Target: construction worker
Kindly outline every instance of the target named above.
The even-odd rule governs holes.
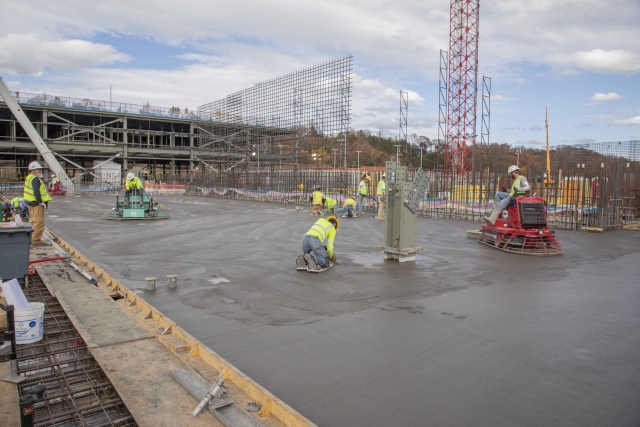
[[[28,205],[24,198],[14,197],[10,202],[10,207],[13,213],[14,217],[17,215],[21,215],[21,219],[28,220],[29,216]]]
[[[335,214],[342,214],[342,218],[349,217],[357,217],[356,212],[356,200],[355,196],[351,196],[344,201],[343,208],[335,209]]]
[[[29,217],[34,230],[32,236],[32,246],[45,246],[46,244],[41,240],[44,230],[45,221],[44,214],[44,210],[51,198],[42,179],[43,173],[43,166],[36,161],[30,163],[28,167],[29,173],[25,180],[23,197],[26,202],[28,207]]]
[[[59,191],[59,181],[56,176],[55,174],[51,174],[51,178],[49,184],[49,191],[52,193],[58,193]]]
[[[496,192],[493,203],[493,208],[491,214],[485,217],[486,220],[493,225],[495,225],[497,218],[508,205],[511,198],[526,195],[530,190],[530,186],[526,178],[520,174],[518,166],[513,165],[508,168],[509,177],[514,180],[510,192]]]
[[[358,186],[358,202],[356,206],[357,212],[364,213],[364,201],[368,194],[368,184],[371,179],[369,175],[365,173],[362,174],[361,180]]]
[[[386,199],[386,176],[383,172],[381,179],[378,183],[376,192],[377,196],[378,204],[378,215],[374,218],[382,220],[385,219]]]
[[[337,207],[337,200],[333,199],[329,197],[325,197],[324,202],[324,206],[327,210],[327,213],[336,213],[334,212],[336,205]]]
[[[332,215],[325,219],[321,217],[301,239],[302,250],[298,252],[297,265],[297,269],[302,270],[306,266],[307,271],[315,271],[331,267],[336,260],[334,253],[334,242],[339,225],[338,218]]]
[[[322,212],[324,201],[324,197],[321,190],[321,185],[316,185],[315,190],[310,197],[311,204],[312,208],[310,215],[313,216],[315,215],[322,216]]]
[[[144,188],[142,183],[140,179],[133,174],[135,173],[129,172],[127,175],[125,185],[125,198],[127,201],[131,191],[136,191],[140,194],[144,194]]]

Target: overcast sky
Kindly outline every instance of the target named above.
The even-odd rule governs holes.
[[[437,134],[439,49],[448,49],[449,0],[340,1],[328,0],[213,1],[139,0],[46,1],[3,0],[0,4],[0,74],[12,90],[96,99],[109,99],[109,84],[113,85],[113,101],[193,108],[270,78],[349,54],[354,58],[352,128],[398,135],[399,93],[401,89],[409,91],[409,132],[434,138]],[[640,139],[640,0],[483,0],[480,9],[479,75],[492,76],[491,141],[541,146],[544,141],[544,108],[550,107],[550,142],[558,143]]]

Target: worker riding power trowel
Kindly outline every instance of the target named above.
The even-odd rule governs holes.
[[[339,221],[336,216],[331,215],[326,218],[319,218],[309,231],[302,237],[301,242],[302,248],[298,253],[296,264],[297,271],[305,271],[315,273],[321,273],[332,267],[337,261],[334,254],[334,242],[339,225]]]
[[[114,220],[131,219],[170,219],[169,215],[159,203],[151,196],[145,192],[141,181],[134,172],[128,173],[125,185],[126,190],[124,199],[120,202],[119,195],[116,196],[116,207],[107,212],[102,219]]]

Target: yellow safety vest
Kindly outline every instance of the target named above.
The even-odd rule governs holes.
[[[510,193],[510,196],[513,197],[516,195],[526,195],[526,192],[519,192],[516,194],[516,193],[515,189],[521,187],[520,183],[521,181],[522,176],[518,176],[518,177],[514,182],[512,185]]]
[[[60,181],[55,177],[51,179],[51,184],[54,185],[58,183]]]
[[[331,209],[332,209],[336,206],[337,202],[337,200],[327,197],[325,199],[325,207],[330,210]]]
[[[380,196],[384,195],[386,191],[386,182],[383,180],[382,180],[378,183],[377,190],[377,195]]]
[[[20,202],[24,199],[22,198],[16,197],[12,199],[10,203],[15,208],[19,208]]]
[[[139,178],[135,177],[131,180],[127,180],[125,184],[126,190],[129,191],[133,189],[134,189],[138,190],[143,188],[142,184]]]
[[[344,203],[343,207],[346,207],[350,205],[356,205],[356,200],[352,198],[348,198]]]
[[[321,191],[314,191],[312,194],[312,204],[315,205],[322,205],[322,201],[323,195]]]
[[[313,236],[318,238],[323,245],[326,241],[327,247],[327,253],[330,259],[333,255],[334,249],[334,241],[336,234],[336,230],[334,226],[330,222],[323,218],[320,218],[313,226],[304,236]]]
[[[360,191],[359,189],[360,194],[367,195],[368,193],[368,185],[366,181],[367,180],[364,180],[360,182]]]
[[[25,181],[23,198],[28,202],[35,202],[37,201],[33,192],[32,183],[33,179],[37,177],[31,173],[27,175]],[[51,196],[50,196],[42,179],[40,179],[40,193],[42,202],[45,203],[52,200]]]

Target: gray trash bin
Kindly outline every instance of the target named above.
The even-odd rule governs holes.
[[[19,225],[16,227],[6,227],[3,222],[0,228],[0,276],[3,281],[10,280],[16,278],[24,285],[23,279],[28,274],[29,266],[29,259],[31,239],[33,227],[27,223]]]

